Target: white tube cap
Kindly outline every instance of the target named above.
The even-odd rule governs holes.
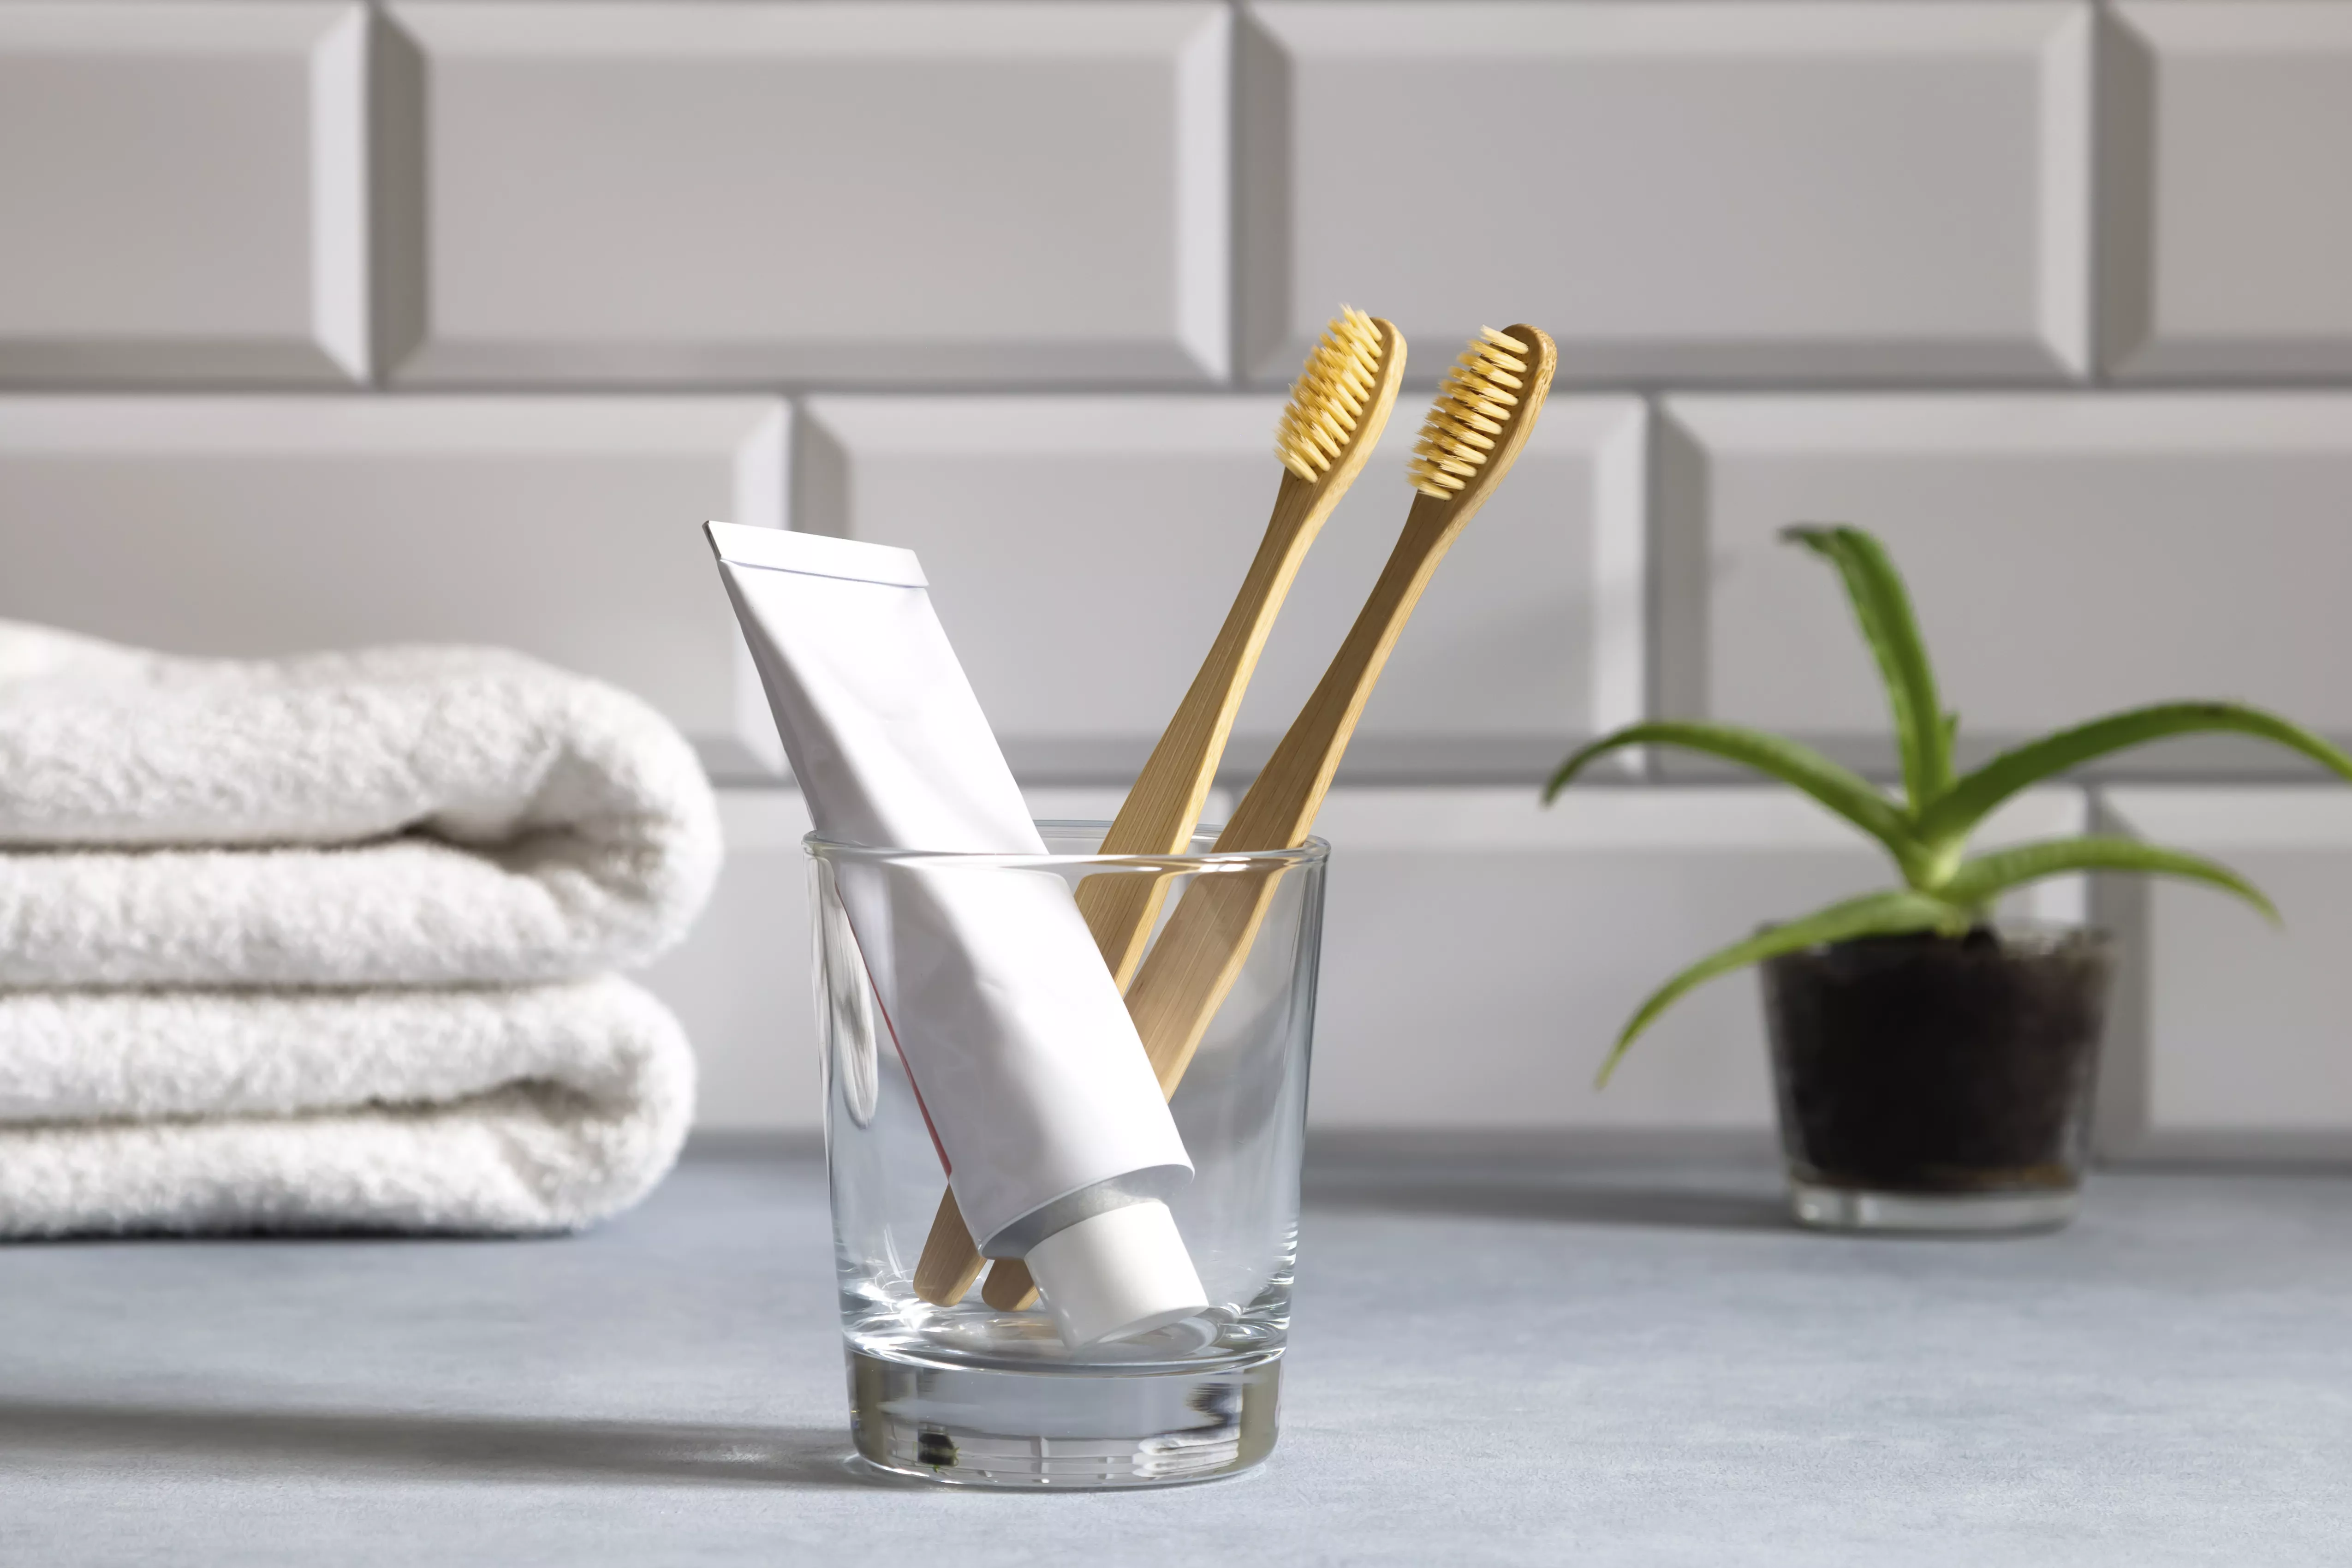
[[[1027,1252],[1026,1263],[1066,1345],[1073,1349],[1139,1335],[1206,1310],[1206,1296],[1170,1212],[1162,1202],[1149,1200],[1099,1213],[1043,1238]]]

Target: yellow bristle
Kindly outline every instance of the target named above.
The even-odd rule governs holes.
[[[1313,481],[1328,471],[1347,447],[1378,385],[1383,350],[1381,330],[1368,314],[1345,306],[1310,353],[1294,387],[1277,431],[1276,451],[1286,468],[1303,480]]]
[[[1485,328],[1447,374],[1423,426],[1407,472],[1413,489],[1434,499],[1446,500],[1464,489],[1493,449],[1517,407],[1529,364],[1520,357],[1532,352],[1528,346],[1492,328]]]

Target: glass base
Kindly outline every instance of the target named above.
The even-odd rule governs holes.
[[[1105,1489],[1187,1483],[1236,1475],[1262,1464],[1275,1447],[1280,1381],[1279,1352],[1218,1368],[1150,1373],[1029,1373],[889,1360],[852,1346],[846,1349],[853,1432],[859,1455],[882,1470],[948,1483],[987,1487]]]
[[[1826,1186],[1791,1178],[1790,1197],[1793,1213],[1800,1224],[1815,1228],[1856,1231],[1995,1234],[2054,1229],[2071,1222],[2078,1209],[2079,1189],[1980,1194],[1926,1194]]]

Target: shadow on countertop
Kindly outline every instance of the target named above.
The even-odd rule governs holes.
[[[1748,1231],[1794,1229],[1785,1195],[1773,1177],[1760,1171],[1646,1172],[1617,1166],[1601,1169],[1513,1163],[1508,1164],[1310,1159],[1303,1177],[1303,1200],[1309,1211],[1552,1222],[1566,1225]]]
[[[314,1477],[335,1475],[419,1479],[460,1473],[487,1480],[862,1488],[900,1484],[852,1468],[845,1429],[533,1419],[448,1414],[301,1411],[0,1400],[0,1458],[14,1455],[272,1466]]]

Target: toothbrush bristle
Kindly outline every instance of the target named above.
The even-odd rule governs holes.
[[[1276,451],[1286,468],[1303,480],[1313,481],[1328,471],[1346,450],[1375,394],[1381,369],[1384,340],[1375,321],[1364,312],[1344,306],[1308,356],[1294,387],[1277,431]]]
[[[1491,328],[1484,328],[1446,375],[1423,426],[1407,472],[1415,490],[1437,500],[1448,500],[1465,489],[1488,458],[1518,405],[1530,364],[1525,357],[1533,348]]]

